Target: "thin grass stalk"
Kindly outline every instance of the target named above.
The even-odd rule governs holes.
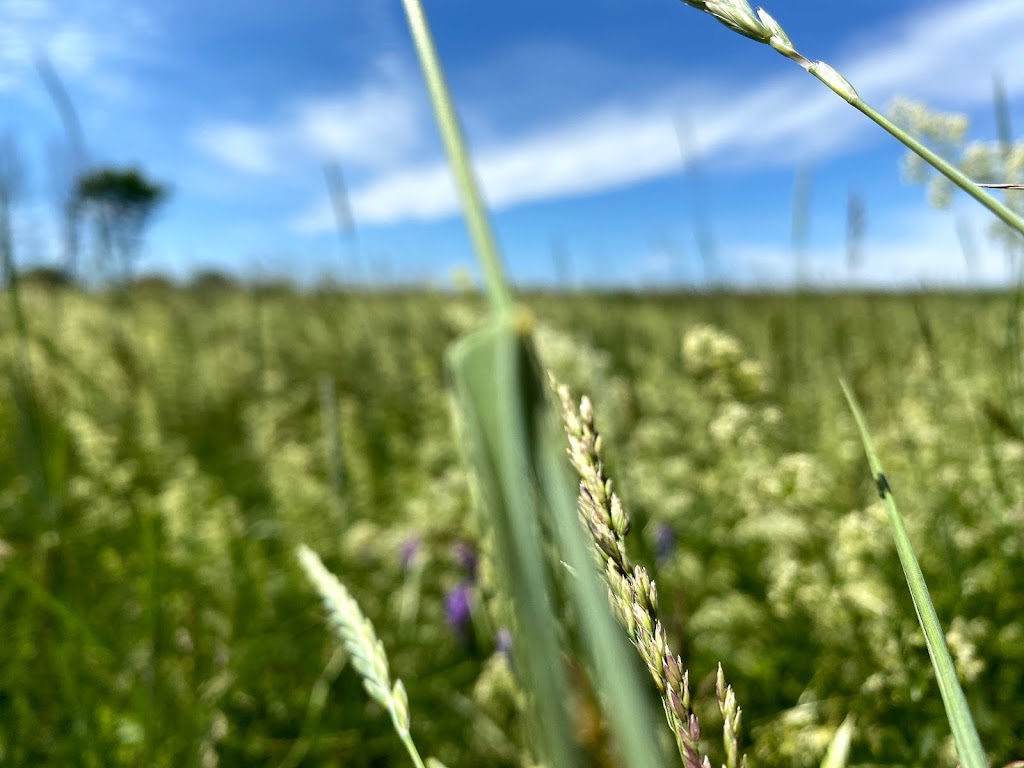
[[[684,178],[689,188],[690,212],[692,227],[703,275],[704,289],[709,290],[714,288],[718,279],[717,254],[718,248],[705,205],[707,200],[707,186],[701,171],[694,132],[689,124],[677,117],[674,121],[674,129],[681,158],[683,162]]]
[[[13,586],[23,589],[29,602],[37,605],[56,620],[69,634],[74,636],[78,653],[82,653],[84,648],[88,648],[89,653],[99,657],[99,661],[105,665],[113,665],[116,659],[116,655],[109,645],[96,634],[87,622],[58,597],[48,590],[36,579],[16,563],[6,562],[3,567],[4,578]]]
[[[277,768],[297,768],[306,757],[316,741],[317,731],[330,688],[348,660],[348,655],[339,647],[331,656],[311,690],[304,721],[299,737]]]
[[[325,182],[339,238],[343,251],[349,251],[353,277],[361,276],[368,280],[360,255],[359,241],[343,171],[340,162],[324,163],[323,167]]]
[[[73,278],[78,276],[79,237],[78,222],[81,212],[73,187],[87,166],[87,155],[82,127],[73,103],[58,73],[49,59],[45,56],[39,56],[36,60],[37,70],[54,105],[63,127],[70,154],[70,189],[64,198],[62,212],[64,232],[65,267]]]
[[[920,566],[915,554],[903,519],[899,512],[891,488],[885,475],[859,404],[844,380],[839,380],[857,426],[879,493],[887,508],[890,525],[898,553],[925,638],[928,651],[937,676],[940,692],[954,739],[957,752],[963,768],[986,768],[989,764],[963,692]]]
[[[530,335],[532,320],[514,307],[495,241],[421,5],[418,0],[403,1],[478,259],[485,274],[492,315],[486,325],[453,344],[446,360],[454,391],[458,417],[467,437],[467,454],[476,470],[483,524],[494,535],[497,570],[512,601],[517,639],[513,648],[526,690],[533,696],[532,723],[549,765],[565,768],[580,764],[565,707],[569,690],[558,641],[555,597],[542,544],[543,515],[564,551],[558,553],[574,562],[584,550],[582,529],[570,522],[573,490],[564,469],[560,474],[551,464],[564,446],[552,424],[545,386]],[[650,768],[659,765],[657,734],[639,706],[643,693],[626,694],[621,686],[604,690],[607,716],[626,767]],[[596,579],[585,573],[570,591],[579,601],[580,630],[594,670],[617,662],[599,653],[608,646],[609,610],[601,601]],[[631,691],[643,691],[636,674]]]
[[[144,600],[143,611],[149,651],[146,665],[142,672],[142,684],[140,692],[143,720],[145,764],[153,764],[163,741],[162,719],[159,709],[161,694],[160,680],[163,649],[161,620],[162,594],[160,559],[161,543],[160,527],[154,513],[146,509],[137,509],[136,513],[140,531],[140,543],[145,569],[143,586]]]
[[[937,154],[864,101],[846,78],[825,62],[809,60],[796,50],[790,38],[778,23],[761,7],[756,14],[746,0],[682,0],[685,4],[707,13],[740,34],[769,46],[795,62],[925,160],[954,184],[987,208],[1008,226],[1024,235],[1024,219],[1005,204],[983,189],[952,164]]]
[[[852,715],[848,715],[844,720],[831,741],[820,768],[845,768],[848,762],[848,757],[854,729],[854,720]]]
[[[18,437],[21,444],[18,452],[36,504],[43,514],[33,515],[36,527],[56,524],[59,513],[49,460],[46,437],[29,348],[29,330],[23,305],[20,281],[15,262],[11,220],[11,205],[20,183],[21,174],[13,142],[8,135],[0,146],[0,221],[0,267],[6,286],[12,325],[15,332],[12,342],[15,346],[15,364],[9,372],[14,402],[19,424]]]
[[[801,318],[805,315],[805,296],[808,291],[807,256],[813,194],[813,165],[805,164],[798,167],[795,174],[791,207],[791,247],[794,264],[794,275],[790,309],[790,363],[796,381],[805,381],[807,369],[804,358],[804,340],[805,328]],[[802,440],[809,435],[809,404],[801,398],[789,404],[796,412],[798,434]]]
[[[319,389],[324,448],[328,474],[328,478],[336,500],[340,506],[342,498],[344,478],[341,432],[337,407],[337,399],[334,378],[327,374],[323,374],[319,382]]]
[[[478,259],[484,272],[486,285],[493,310],[510,310],[513,304],[512,297],[500,258],[498,249],[460,127],[423,9],[420,0],[402,0],[412,34],[463,208],[464,214]]]

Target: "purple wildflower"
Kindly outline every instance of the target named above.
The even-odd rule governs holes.
[[[445,596],[445,616],[447,624],[462,638],[471,616],[472,606],[472,585],[467,582],[463,582],[449,590]]]
[[[660,562],[670,558],[675,548],[676,540],[676,535],[674,529],[667,523],[662,522],[657,524],[653,537],[653,545],[656,557]]]

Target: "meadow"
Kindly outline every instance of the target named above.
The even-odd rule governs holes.
[[[1020,291],[935,293],[523,293],[513,298],[420,3],[403,1],[482,273],[485,292],[361,292],[326,286],[309,291],[215,280],[180,288],[151,279],[93,291],[17,278],[4,197],[0,247],[7,289],[0,302],[0,603],[0,765],[53,766],[478,766],[656,768],[675,747],[684,768],[1022,765],[1024,668],[1024,363]],[[967,146],[960,161],[945,160],[923,142],[935,120],[962,133],[967,124],[904,105],[903,127],[868,105],[837,70],[803,56],[771,15],[740,0],[686,0],[686,4],[792,60],[997,216],[1011,244],[1024,225],[1012,196],[1002,202],[971,180],[970,158],[1000,159],[1005,181],[1021,164],[1008,146]]]
[[[474,294],[257,291],[233,288],[96,293],[23,285],[24,336],[3,324],[0,411],[0,622],[0,764],[16,766],[384,766],[407,760],[383,708],[371,701],[324,623],[317,597],[291,555],[298,542],[313,548],[360,602],[409,693],[416,743],[450,767],[532,765],[502,609],[455,433],[442,357],[445,347],[484,317],[484,301]],[[855,724],[849,765],[956,765],[941,701],[885,517],[837,378],[843,374],[862,402],[904,513],[983,742],[997,766],[1024,754],[1024,479],[1019,354],[1014,296],[1006,294],[796,294],[526,295],[542,360],[576,394],[592,397],[610,474],[633,520],[630,551],[658,583],[663,625],[688,668],[705,735],[722,727],[714,702],[715,670],[721,661],[743,709],[741,745],[756,766],[815,766],[848,714]],[[607,739],[579,665],[567,656],[577,695],[572,726],[592,765],[608,764]]]

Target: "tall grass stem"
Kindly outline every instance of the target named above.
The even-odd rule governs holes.
[[[874,479],[886,507],[894,540],[938,681],[940,692],[954,739],[957,752],[963,768],[985,768],[989,765],[963,691],[926,583],[903,520],[877,454],[863,414],[855,397],[845,381],[839,380],[859,431]]]
[[[492,308],[496,310],[510,310],[512,306],[512,295],[505,275],[496,241],[469,157],[456,113],[452,103],[431,34],[419,0],[402,0],[426,81],[435,113],[464,210],[465,216],[475,250],[481,263]]]

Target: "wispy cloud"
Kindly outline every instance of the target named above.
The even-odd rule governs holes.
[[[1024,94],[1024,74],[1019,65],[1024,53],[1024,4],[1005,0],[958,0],[933,8],[927,8],[903,18],[891,27],[858,37],[850,46],[842,62],[844,72],[865,96],[887,98],[896,90],[918,98],[935,98],[961,108],[992,103],[991,77],[998,73],[1005,78],[1008,91],[1015,95]]]
[[[867,121],[801,71],[758,84],[747,78],[743,84],[721,82],[711,91],[707,84],[677,83],[641,101],[621,99],[591,109],[572,120],[494,142],[476,151],[476,166],[489,202],[496,208],[622,187],[676,172],[681,162],[672,120],[683,107],[693,123],[700,153],[720,170],[755,170],[832,157],[855,149],[881,135]],[[962,0],[910,15],[851,46],[833,62],[868,96],[883,103],[897,93],[944,96],[944,104],[968,108],[990,100],[988,66],[1005,71],[1010,94],[1024,93],[1024,79],[1012,63],[1024,59],[1024,4],[995,0]],[[432,220],[457,212],[457,199],[444,162],[438,159],[379,173],[354,190],[352,200],[356,218],[366,224],[392,224],[406,220]],[[334,226],[329,206],[319,202],[293,218],[293,229],[306,235],[329,230]],[[980,61],[987,72],[979,75]]]
[[[394,59],[385,57],[377,61],[370,76],[355,89],[327,95],[299,97],[285,106],[279,119],[255,122],[230,121],[201,123],[192,131],[192,142],[201,152],[234,170],[254,174],[283,173],[294,166],[297,159],[334,159],[350,167],[380,170],[408,161],[419,147],[426,122],[423,100],[418,81]]]
[[[39,89],[38,78],[34,68],[36,58],[44,54],[61,75],[94,91],[109,95],[126,91],[118,71],[124,70],[124,63],[145,55],[153,28],[152,18],[144,7],[129,7],[106,0],[91,0],[87,7],[47,0],[0,0],[0,19],[4,20],[0,34],[0,92],[22,89]]]
[[[293,130],[317,154],[329,156],[354,165],[380,167],[408,158],[419,145],[423,112],[418,91],[395,63],[389,61],[380,65],[378,79],[354,93],[320,99],[311,99],[299,104]]]
[[[257,174],[270,174],[278,170],[277,156],[275,149],[276,140],[273,134],[244,123],[228,123],[204,124],[193,133],[192,140],[196,147],[211,157],[232,168],[246,173]]]

